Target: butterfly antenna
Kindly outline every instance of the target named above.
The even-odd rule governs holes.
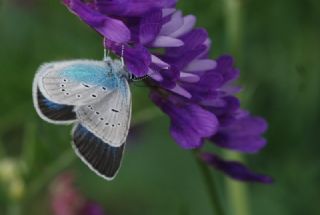
[[[121,64],[123,68],[125,66],[124,61],[124,51],[125,47],[123,43],[121,49]]]
[[[104,50],[103,61],[106,61],[104,62],[109,61],[111,60],[109,59],[111,59],[109,55],[110,55],[110,50],[106,48],[107,39],[105,37],[103,41],[104,43]]]
[[[104,48],[104,55],[103,60],[106,61],[110,60],[110,55],[109,57],[110,53],[110,49],[109,51],[108,49]]]

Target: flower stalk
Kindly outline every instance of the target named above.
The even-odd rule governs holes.
[[[225,3],[226,32],[227,40],[230,49],[237,57],[240,62],[242,54],[241,56],[243,33],[242,31],[243,27],[242,20],[243,22],[242,4],[242,0],[226,0]],[[236,181],[226,178],[226,186],[227,196],[229,201],[229,205],[231,209],[231,214],[250,215],[249,206],[249,202],[247,192],[247,188],[246,184],[240,183]],[[231,152],[226,152],[225,154],[228,159],[233,160],[244,161],[242,154]]]
[[[222,203],[220,198],[219,197],[218,188],[217,190],[216,184],[208,166],[201,160],[197,152],[199,151],[193,151],[193,156],[194,156],[198,167],[206,186],[208,194],[210,198],[211,205],[215,215],[222,215],[226,214],[224,212]]]

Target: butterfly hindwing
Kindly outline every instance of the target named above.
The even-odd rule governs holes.
[[[74,106],[57,104],[51,101],[44,97],[42,93],[40,92],[39,88],[37,88],[33,95],[34,97],[34,104],[38,113],[41,117],[43,119],[46,121],[53,123],[62,124],[68,124],[73,123],[76,119],[76,114],[74,111]]]
[[[108,66],[105,62],[89,60],[75,60],[71,61],[64,61],[46,64],[40,67],[36,75],[37,84],[41,92],[46,98],[55,103],[60,104],[76,106],[94,103],[102,99],[106,95],[112,92],[112,91],[118,87],[117,78],[112,71],[112,67]]]
[[[82,125],[78,123],[75,127],[73,131],[73,147],[77,154],[81,159],[85,163],[89,166],[91,170],[92,170],[99,175],[108,180],[112,180],[116,175],[118,171],[121,164],[122,157],[125,145],[124,143],[118,147],[114,147],[105,142],[96,136]]]
[[[117,147],[121,146],[125,142],[128,132],[130,124],[131,116],[131,95],[128,83],[125,79],[121,79],[121,81],[118,89],[114,91],[98,102],[96,103],[79,107],[76,110],[77,117],[84,127],[85,127],[95,135],[112,146]]]

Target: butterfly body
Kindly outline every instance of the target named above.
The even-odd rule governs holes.
[[[33,85],[33,99],[36,110],[40,117],[46,121],[57,124],[75,124],[72,132],[73,140],[72,145],[77,154],[94,172],[108,180],[110,180],[114,178],[120,166],[125,143],[129,129],[131,117],[131,94],[128,82],[128,73],[123,68],[120,61],[109,59],[105,61],[81,60],[66,61],[50,63],[41,66],[36,74]]]

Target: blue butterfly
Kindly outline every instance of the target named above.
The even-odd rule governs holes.
[[[35,108],[39,116],[45,121],[56,124],[75,124],[71,134],[73,138],[72,145],[76,153],[86,165],[98,175],[108,180],[112,180],[116,175],[120,166],[127,136],[129,131],[131,116],[131,94],[128,82],[130,78],[121,61],[108,58],[104,61],[82,60],[78,60],[55,62],[42,65],[36,73],[33,84],[33,100]]]

